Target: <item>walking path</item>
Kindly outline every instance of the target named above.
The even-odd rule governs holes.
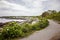
[[[60,40],[60,24],[57,23],[51,20],[49,20],[49,26],[46,28],[42,30],[38,31],[37,31],[29,36],[25,38],[21,39],[18,40],[58,40],[58,37]]]

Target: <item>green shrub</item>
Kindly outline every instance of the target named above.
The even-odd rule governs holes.
[[[24,33],[27,33],[31,31],[31,25],[29,23],[25,23],[22,25],[18,24],[20,23],[14,22],[10,22],[8,23],[5,25],[4,25],[2,33],[2,37],[3,35],[4,39],[9,38],[22,37],[23,37],[27,34]]]
[[[39,30],[45,28],[48,24],[48,20],[44,18],[38,20],[40,20],[40,21],[32,25],[32,29],[35,30]]]
[[[41,25],[40,28],[44,28],[48,25],[48,21],[45,19],[43,20],[41,20],[40,25]]]
[[[21,30],[25,33],[30,31],[31,29],[31,25],[28,23],[24,23],[21,28],[23,29]]]
[[[48,21],[46,19],[42,18],[38,20],[40,20],[40,21],[34,24],[27,23],[27,22],[22,24],[15,22],[10,22],[6,23],[3,27],[3,30],[0,36],[1,37],[2,35],[2,39],[6,39],[9,38],[7,39],[18,37],[24,37],[29,34],[33,31],[39,30],[44,28],[47,27],[48,23]],[[1,38],[0,37],[0,39],[1,39]]]
[[[32,25],[32,30],[39,30],[40,28],[40,22],[38,22]]]
[[[19,23],[14,22],[10,22],[12,23],[8,23],[6,26],[5,24],[2,32],[3,37],[6,38],[12,38],[22,36],[20,35],[24,33],[21,31],[21,27]]]
[[[58,21],[60,21],[60,11],[59,12],[51,13],[49,16],[48,14],[46,18],[51,19]]]
[[[4,39],[1,32],[0,33],[0,40],[3,40]]]

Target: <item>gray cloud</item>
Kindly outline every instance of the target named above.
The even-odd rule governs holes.
[[[46,0],[43,4],[44,8],[44,10],[60,10],[60,0],[49,0],[47,2]]]
[[[43,11],[48,10],[60,10],[60,6],[59,3],[60,5],[60,0],[0,0],[0,16],[35,16],[40,15]]]

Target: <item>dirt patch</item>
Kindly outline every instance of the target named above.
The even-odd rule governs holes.
[[[51,40],[60,40],[60,33],[57,34],[50,39]]]

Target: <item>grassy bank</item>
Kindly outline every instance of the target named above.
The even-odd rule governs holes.
[[[39,21],[35,23],[32,21],[31,23],[25,22],[21,24],[17,22],[13,21],[15,22],[9,22],[4,25],[3,26],[3,27],[0,33],[0,40],[6,40],[4,39],[9,40],[15,38],[19,38],[17,37],[21,38],[25,37],[29,35],[38,30],[41,30],[48,26],[49,23],[47,19],[43,18],[38,19]]]

